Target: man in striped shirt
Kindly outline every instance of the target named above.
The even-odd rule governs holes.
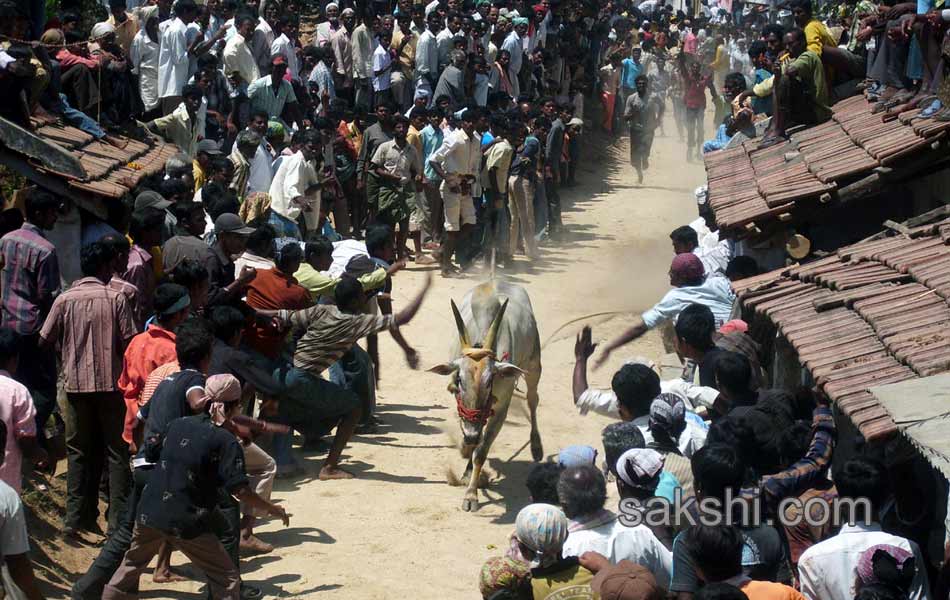
[[[39,332],[61,284],[59,264],[55,247],[45,237],[43,232],[52,229],[57,219],[60,199],[42,190],[29,195],[25,203],[26,221],[21,228],[8,233],[0,239],[0,259],[2,263],[0,311],[2,326],[10,328],[20,335],[19,366],[15,378],[29,389],[35,404],[37,431],[42,441],[44,425],[55,408],[57,372],[54,354],[39,350]]]
[[[388,329],[405,353],[410,368],[418,369],[418,356],[401,335],[399,328],[415,316],[431,284],[431,276],[427,278],[422,290],[402,311],[393,315],[370,315],[362,313],[366,298],[359,280],[345,276],[334,290],[336,306],[320,304],[298,311],[281,310],[271,313],[291,328],[295,338],[299,337],[291,368],[281,371],[278,376],[288,391],[281,399],[276,421],[293,427],[308,437],[321,436],[336,426],[337,431],[331,448],[319,475],[320,480],[349,479],[354,476],[339,467],[340,457],[361,418],[361,402],[356,393],[321,378],[320,374],[337,361],[364,336]]]

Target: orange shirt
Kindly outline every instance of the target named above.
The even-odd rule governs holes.
[[[793,588],[784,584],[762,581],[750,580],[740,586],[740,588],[750,600],[806,600],[805,596]]]
[[[307,289],[297,283],[296,279],[274,268],[269,270],[258,270],[255,278],[247,289],[246,302],[252,308],[269,310],[286,309],[293,310],[307,308],[314,304]],[[263,325],[255,322],[246,328],[244,341],[256,351],[269,358],[278,358],[284,339],[284,333],[269,322]]]
[[[144,332],[133,337],[124,354],[123,361],[123,369],[118,380],[118,389],[122,391],[126,406],[126,413],[123,439],[128,443],[132,443],[132,431],[136,423],[138,410],[143,403],[141,397],[147,378],[160,365],[176,360],[175,333],[153,323]]]

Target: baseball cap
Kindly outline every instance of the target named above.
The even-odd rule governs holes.
[[[591,589],[603,600],[658,600],[660,596],[655,577],[644,567],[627,560],[623,560],[615,565],[611,565],[601,570],[596,574],[591,582]]]
[[[141,210],[147,208],[165,209],[173,204],[172,202],[166,199],[158,193],[150,190],[147,190],[142,192],[136,197],[134,205],[134,210]]]
[[[248,235],[254,231],[254,228],[248,227],[242,219],[238,215],[231,213],[223,213],[214,221],[214,230],[216,234],[227,233],[233,233],[243,235]]]
[[[204,139],[197,143],[197,153],[204,153],[212,155],[217,155],[221,154],[218,144],[212,140],[208,139]]]

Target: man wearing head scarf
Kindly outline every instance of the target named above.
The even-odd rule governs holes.
[[[241,386],[232,375],[216,375],[208,378],[202,395],[188,395],[188,404],[197,414],[170,422],[161,440],[148,440],[145,451],[147,459],[155,463],[147,485],[143,489],[131,545],[120,566],[104,589],[102,598],[110,600],[127,597],[138,589],[139,578],[161,546],[166,544],[182,552],[206,572],[211,597],[238,599],[241,585],[236,559],[230,555],[212,530],[211,516],[221,501],[221,489],[226,491],[232,504],[236,498],[255,509],[281,519],[285,526],[289,526],[289,516],[284,509],[265,500],[252,490],[244,468],[243,452],[237,437],[224,425],[241,411]]]
[[[508,557],[491,557],[482,567],[479,578],[479,590],[485,600],[492,598],[503,590],[510,592],[516,598],[532,598],[530,571],[526,564]]]
[[[569,533],[569,521],[560,508],[549,504],[529,504],[517,514],[515,535],[523,557],[529,561],[531,572],[531,585],[535,599],[554,597],[559,590],[569,590],[576,597],[592,597],[590,586],[594,575],[579,563],[577,557],[562,557],[562,550]]]
[[[664,470],[670,477],[657,488],[656,495],[673,500],[675,487],[681,488],[683,498],[693,495],[693,479],[690,461],[684,456],[679,447],[679,441],[687,427],[685,403],[678,396],[668,393],[662,393],[651,403],[648,428],[652,439],[647,444],[648,449],[654,450],[664,457]],[[705,441],[706,430],[702,430],[702,439],[691,438],[695,443],[691,453],[699,449]]]
[[[719,277],[705,277],[704,267],[700,259],[692,252],[675,255],[670,268],[669,275],[671,288],[660,301],[638,318],[632,326],[605,346],[595,366],[602,364],[614,349],[633,341],[651,329],[665,322],[675,322],[680,312],[687,306],[694,303],[705,305],[711,310],[715,318],[717,327],[728,321],[735,299],[735,295],[727,278]]]
[[[326,20],[318,24],[314,34],[313,43],[316,46],[329,46],[332,35],[340,29],[340,19],[339,21],[340,9],[338,3],[334,2],[329,2],[324,9]]]

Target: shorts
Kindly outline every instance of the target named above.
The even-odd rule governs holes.
[[[454,193],[449,190],[449,186],[444,180],[440,187],[443,200],[444,222],[444,227],[445,231],[452,232],[460,231],[461,226],[468,224],[472,225],[476,224],[476,215],[473,201],[471,196],[467,194]]]

